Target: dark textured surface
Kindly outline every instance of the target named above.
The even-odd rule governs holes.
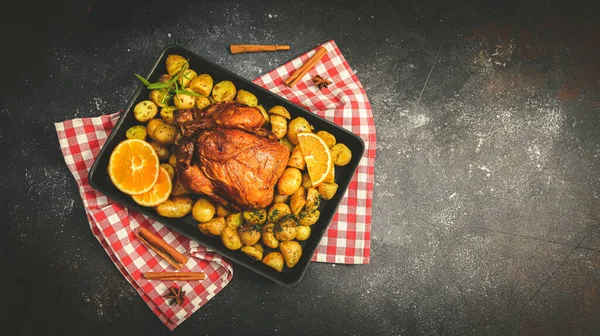
[[[76,186],[61,157],[52,122],[119,111],[138,85],[131,73],[147,71],[162,48],[173,43],[184,46],[250,80],[329,39],[335,40],[364,86],[372,103],[378,136],[372,235],[372,262],[368,265],[353,266],[312,263],[302,283],[291,289],[280,287],[238,266],[231,284],[173,332],[177,334],[235,334],[251,331],[288,334],[366,334],[441,335],[456,334],[591,335],[600,330],[600,34],[596,8],[574,2],[531,1],[523,4],[499,1],[488,4],[478,1],[376,1],[372,2],[316,1],[216,2],[72,1],[35,5],[23,2],[12,18],[2,19],[2,89],[0,93],[0,205],[5,228],[2,240],[11,275],[4,289],[8,314],[2,314],[3,325],[20,334],[163,334],[169,333],[119,273],[90,232]],[[293,47],[289,52],[229,55],[226,48],[230,43],[287,43]],[[28,19],[16,21],[19,12]]]

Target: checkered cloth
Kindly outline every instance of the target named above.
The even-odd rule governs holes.
[[[234,274],[229,261],[203,247],[196,242],[135,211],[130,210],[108,198],[91,187],[87,179],[88,172],[119,117],[119,113],[92,118],[74,119],[55,124],[60,146],[66,163],[76,180],[92,232],[99,241],[119,270],[163,323],[172,330],[226,286]],[[369,262],[370,248],[371,203],[373,188],[373,176],[375,152],[375,130],[370,105],[362,86],[332,40],[322,45],[328,49],[328,53],[316,67],[294,89],[287,88],[283,82],[290,74],[313,54],[314,50],[295,59],[255,80],[256,83],[360,135],[365,140],[366,152],[339,208],[313,259],[317,261],[360,264]],[[205,280],[192,282],[178,281],[150,281],[143,278],[143,273],[150,271],[174,271],[173,267],[142,244],[133,234],[140,227],[148,228],[180,252],[192,256],[181,271],[202,271],[207,275]],[[183,287],[187,294],[183,306],[170,306],[164,296],[172,285]],[[315,73],[330,78],[335,83],[320,91],[309,80]]]

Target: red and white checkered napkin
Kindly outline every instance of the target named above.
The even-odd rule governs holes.
[[[65,160],[77,183],[92,231],[117,267],[158,317],[171,331],[228,284],[233,274],[230,262],[184,236],[141,214],[126,208],[93,189],[89,184],[87,175],[96,157],[119,117],[119,113],[92,118],[74,119],[54,124]],[[365,140],[366,152],[339,208],[313,259],[317,261],[360,264],[369,262],[370,246],[371,203],[373,188],[375,149],[375,129],[370,105],[362,86],[332,40],[322,45],[329,50],[319,64],[291,90],[283,82],[290,74],[313,54],[314,50],[293,60],[255,80],[256,83],[360,135]],[[182,253],[192,255],[182,271],[204,271],[207,276],[203,282],[148,281],[141,276],[148,271],[174,271],[173,267],[141,244],[134,234],[140,226],[148,228]],[[187,294],[184,306],[170,306],[163,296],[173,284],[183,287]],[[335,83],[320,91],[312,85],[310,78],[316,73],[329,78]]]
[[[365,144],[365,153],[332,222],[320,243],[312,261],[354,264],[367,264],[370,259],[370,248],[372,200],[374,177],[374,165],[376,149],[376,132],[371,107],[361,83],[333,40],[321,45],[329,51],[314,68],[293,88],[288,87],[283,83],[289,76],[315,53],[317,48],[256,79],[255,83],[353,132],[361,137]],[[320,90],[311,81],[316,74],[329,79],[334,83]]]

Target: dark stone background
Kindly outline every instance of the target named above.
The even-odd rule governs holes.
[[[251,80],[331,38],[337,43],[364,86],[372,104],[378,136],[372,232],[372,262],[368,265],[353,266],[312,263],[303,281],[292,289],[280,287],[238,266],[231,284],[173,332],[177,334],[230,334],[453,335],[593,335],[600,329],[600,27],[597,9],[585,2],[511,1],[243,1],[81,1],[11,2],[17,9],[3,9],[1,54],[0,130],[2,242],[8,261],[2,328],[17,334],[170,334],[120,274],[90,232],[75,183],[60,154],[53,123],[71,118],[96,116],[121,110],[138,85],[132,72],[146,73],[164,46],[179,44]],[[233,43],[275,43],[292,45],[290,52],[229,55],[227,46]]]

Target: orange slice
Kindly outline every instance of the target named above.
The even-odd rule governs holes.
[[[119,143],[112,152],[109,159],[108,170],[108,174],[113,184],[121,191],[129,195],[140,194],[144,193],[152,189],[158,178],[159,174],[159,159],[155,150],[150,144],[145,141],[137,139],[128,139]]]
[[[151,207],[156,206],[166,201],[170,196],[172,189],[172,182],[169,174],[165,168],[161,167],[158,178],[156,182],[150,190],[142,194],[132,195],[132,199],[137,203],[142,206]]]
[[[298,133],[298,139],[301,150],[307,166],[308,173],[314,187],[318,186],[323,183],[329,174],[332,167],[332,157],[328,146],[320,137],[313,133],[309,132]]]

